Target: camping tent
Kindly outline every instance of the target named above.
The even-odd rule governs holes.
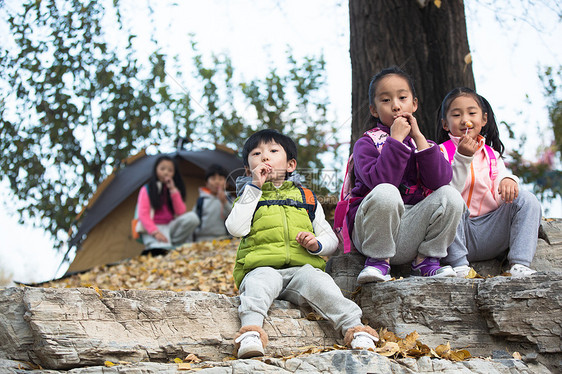
[[[141,243],[134,240],[131,235],[131,222],[133,218],[139,190],[150,179],[155,161],[161,155],[147,155],[143,152],[122,162],[122,167],[116,169],[98,188],[86,207],[77,217],[76,223],[77,231],[71,237],[69,244],[69,251],[76,247],[76,255],[67,271],[66,275],[84,271],[99,265],[111,264],[139,255],[144,249]],[[206,169],[213,164],[218,164],[224,167],[230,174],[227,180],[231,188],[235,186],[235,178],[243,174],[243,163],[235,154],[224,147],[217,146],[215,150],[202,150],[194,151],[180,150],[166,155],[176,158],[183,179],[186,186],[186,204],[188,211],[193,207],[198,197],[198,188],[205,185],[204,177]]]

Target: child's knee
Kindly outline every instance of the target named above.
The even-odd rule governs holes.
[[[391,184],[385,183],[378,185],[372,189],[360,205],[365,205],[367,209],[374,207],[379,211],[386,211],[393,210],[400,206],[403,206],[403,201],[398,188]]]
[[[454,188],[450,186],[446,185],[441,187],[433,192],[439,195],[443,201],[445,201],[448,207],[453,210],[457,212],[464,213],[466,205],[464,200],[459,192]]]
[[[528,213],[533,213],[540,214],[542,210],[540,203],[536,196],[531,192],[524,190],[520,190],[518,197],[514,200],[514,204],[520,207],[524,207]]]

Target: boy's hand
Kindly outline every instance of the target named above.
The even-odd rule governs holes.
[[[316,238],[313,233],[307,232],[299,232],[296,237],[296,241],[302,246],[306,249],[311,252],[317,252],[319,248],[318,242]]]
[[[458,146],[458,152],[463,155],[466,156],[473,156],[478,149],[479,145],[478,142],[469,136],[465,134],[463,134],[460,139]]]
[[[261,188],[264,183],[266,182],[268,175],[272,173],[273,169],[272,166],[266,163],[260,163],[251,171],[252,177],[252,183],[258,187]]]
[[[508,178],[501,179],[499,186],[498,191],[502,198],[506,203],[512,203],[518,195],[518,186],[516,182],[512,179]]]
[[[227,202],[226,191],[225,192],[226,186],[226,182],[219,186],[217,193],[217,197],[223,204]]]

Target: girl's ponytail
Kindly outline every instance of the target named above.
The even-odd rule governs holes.
[[[499,131],[495,116],[490,104],[483,96],[476,94],[481,103],[483,112],[487,113],[487,124],[483,128],[481,132],[486,140],[486,144],[490,146],[500,154],[501,158],[505,149],[504,145],[501,141],[499,135]]]

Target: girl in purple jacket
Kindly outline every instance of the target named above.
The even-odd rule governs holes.
[[[360,273],[357,280],[359,284],[390,280],[390,264],[398,265],[411,262],[412,275],[428,277],[454,277],[455,273],[450,266],[440,267],[440,258],[447,256],[447,248],[452,242],[464,208],[464,202],[458,191],[448,185],[452,177],[452,170],[435,143],[427,140],[420,130],[413,114],[417,109],[418,102],[411,78],[399,68],[393,67],[382,70],[372,78],[369,88],[369,106],[378,136],[363,136],[355,143],[353,152],[355,181],[348,216],[349,231],[356,249],[367,257],[364,268]]]

